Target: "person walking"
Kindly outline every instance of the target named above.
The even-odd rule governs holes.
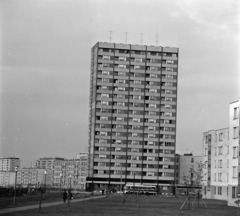
[[[63,202],[65,203],[67,198],[67,194],[66,190],[64,190],[63,195]]]

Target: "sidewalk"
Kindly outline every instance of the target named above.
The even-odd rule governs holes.
[[[15,212],[27,210],[40,208],[39,207],[39,204],[35,204],[33,205],[17,207],[2,209],[0,211],[0,215],[3,214]],[[52,206],[61,205],[65,205],[63,204],[67,205],[67,203],[63,203],[63,201],[56,201],[58,202],[43,203],[41,204],[41,208]],[[93,199],[103,198],[107,196],[95,196],[97,197],[92,197],[84,198],[84,201],[90,200]],[[77,199],[75,199],[70,201],[70,203],[81,202],[83,199],[81,198]]]

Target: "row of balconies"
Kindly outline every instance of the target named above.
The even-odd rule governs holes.
[[[109,55],[114,56],[112,55],[125,56],[130,56],[131,53],[131,56],[135,56],[139,58],[143,58],[146,56],[148,57],[146,58],[163,57],[172,57],[176,58],[178,55],[178,53],[161,52],[157,51],[151,51],[145,50],[139,51],[141,50],[119,49],[115,49],[103,48],[99,48],[98,51],[98,55]],[[149,49],[149,47],[145,47],[148,49]]]
[[[176,57],[175,59],[157,58],[152,58],[152,56],[147,58],[143,57],[139,58],[141,57],[125,56],[114,55],[108,55],[102,54],[104,55],[98,55],[98,61],[100,60],[104,60],[118,62],[124,62],[141,63],[145,63],[162,64],[160,63],[169,64],[177,64],[177,61]]]

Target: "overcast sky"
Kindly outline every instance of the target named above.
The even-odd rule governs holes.
[[[88,123],[90,71],[90,49],[97,42],[110,42],[110,30],[113,31],[111,41],[117,43],[125,43],[127,31],[127,43],[136,44],[141,44],[141,33],[143,33],[142,44],[147,45],[155,45],[164,46],[176,47],[180,48],[179,64],[177,130],[177,153],[193,152],[196,156],[201,154],[202,134],[209,130],[228,127],[229,103],[238,100],[239,96],[240,8],[239,0],[118,0],[102,0],[96,1],[75,0],[0,0],[1,31],[0,38],[0,81],[0,89],[1,93],[0,104],[0,156],[19,156],[23,163],[33,163],[37,158],[45,156],[60,156],[68,158],[75,157],[79,151],[87,151],[88,137]]]

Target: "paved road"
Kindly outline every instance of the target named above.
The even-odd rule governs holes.
[[[36,205],[33,205],[17,207],[2,209],[0,210],[0,214],[3,214],[15,212],[26,210],[39,208],[39,204],[34,204]],[[58,202],[42,203],[41,206],[42,208],[47,207],[58,205],[62,205],[64,204],[63,201],[56,201]],[[84,198],[84,201],[92,199],[96,199],[106,197],[104,196],[94,196],[96,197],[92,197]],[[81,202],[83,200],[81,199],[73,199],[75,200],[71,200],[71,203],[77,202]],[[66,203],[65,204],[66,206]]]

